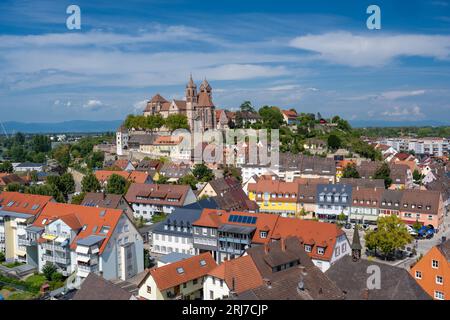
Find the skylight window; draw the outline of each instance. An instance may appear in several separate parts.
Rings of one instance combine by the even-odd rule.
[[[100,231],[101,234],[107,234],[109,232],[110,228],[109,226],[103,226]]]
[[[45,219],[42,220],[42,225],[44,225],[47,221],[46,217]]]
[[[180,268],[177,268],[177,273],[179,274],[183,274],[184,273],[184,269],[182,267],[178,267]]]
[[[39,208],[39,206],[40,205],[36,204],[32,206],[31,210],[35,210]]]
[[[10,201],[7,205],[7,207],[11,207],[14,203],[14,201]]]
[[[204,260],[200,260],[200,265],[202,266],[206,266],[206,261]]]
[[[106,210],[102,210],[100,213],[101,218],[102,217],[105,216],[106,212]]]

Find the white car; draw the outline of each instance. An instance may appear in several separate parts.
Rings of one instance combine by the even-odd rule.
[[[411,226],[410,225],[406,225],[406,227],[410,235],[415,236],[417,235],[417,231]]]

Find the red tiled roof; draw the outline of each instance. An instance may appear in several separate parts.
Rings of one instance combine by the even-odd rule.
[[[52,200],[52,196],[46,196],[29,194],[25,194],[17,192],[5,192],[0,192],[0,206],[2,206],[2,210],[5,211],[21,213],[25,214],[36,215]],[[12,201],[12,205],[8,206]]]
[[[279,218],[275,227],[274,234],[278,234],[283,238],[294,236],[304,239],[306,244],[310,244],[314,243],[320,246],[327,246],[323,255],[319,255],[314,247],[308,255],[312,258],[322,260],[330,260],[333,254],[334,246],[338,237],[344,234],[344,231],[342,230],[334,224],[314,221],[310,220],[304,220],[292,218],[285,218],[281,217]]]
[[[186,185],[153,184],[132,183],[128,190],[127,194],[125,195],[125,199],[130,203],[157,204],[162,205],[177,206],[181,206],[184,204],[186,197],[190,190],[190,186]],[[164,197],[157,200],[150,199],[153,197]],[[179,200],[177,201],[167,201],[168,198]],[[147,199],[142,199],[137,197],[149,198]]]
[[[70,245],[71,249],[76,249],[76,242],[79,240],[91,235],[104,236],[105,238],[100,248],[100,253],[102,253],[123,213],[123,210],[91,207],[70,204],[56,203],[51,202],[46,205],[44,209],[34,222],[32,226],[43,227],[59,219],[63,220],[68,226],[79,232]],[[109,230],[106,234],[101,232],[103,227],[109,227]]]
[[[210,253],[204,253],[199,255],[176,262],[157,268],[149,270],[149,275],[151,275],[160,291],[166,290],[181,284],[204,276],[217,266],[217,265]],[[176,271],[180,268],[184,269],[182,273]],[[202,266],[201,261],[205,261],[205,265]]]
[[[130,173],[126,171],[119,171],[103,170],[99,170],[95,172],[95,175],[98,181],[102,183],[108,180],[111,175],[115,174],[121,176],[126,179],[129,177]]]
[[[256,288],[263,284],[263,280],[252,258],[248,255],[234,259],[225,261],[207,274],[225,281],[229,289],[238,294],[242,292]]]

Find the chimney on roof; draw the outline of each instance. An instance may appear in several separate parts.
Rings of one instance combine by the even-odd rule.
[[[281,238],[281,243],[280,241],[281,246],[281,250],[284,252],[286,251],[286,247],[285,238]]]
[[[369,300],[369,289],[365,288],[362,293],[362,299],[365,300]]]
[[[235,277],[232,277],[232,291],[235,292]]]
[[[263,281],[265,285],[269,288],[271,288],[271,281],[269,279],[265,278],[264,277]]]

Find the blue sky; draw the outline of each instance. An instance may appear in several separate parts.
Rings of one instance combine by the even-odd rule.
[[[183,97],[185,84],[191,72],[198,84],[205,76],[212,86],[214,102],[218,108],[236,109],[243,100],[251,100],[255,106],[270,105],[296,109],[300,112],[320,112],[324,115],[338,114],[350,120],[419,121],[431,120],[450,123],[450,0],[399,1],[281,1],[162,1],[6,1],[0,3],[0,121],[53,122],[68,120],[115,120],[124,118],[128,113],[140,113],[147,100],[158,92],[168,99]],[[67,30],[66,25],[66,7],[75,3],[81,7],[81,30]],[[382,30],[368,30],[366,8],[372,4],[381,6]]]

